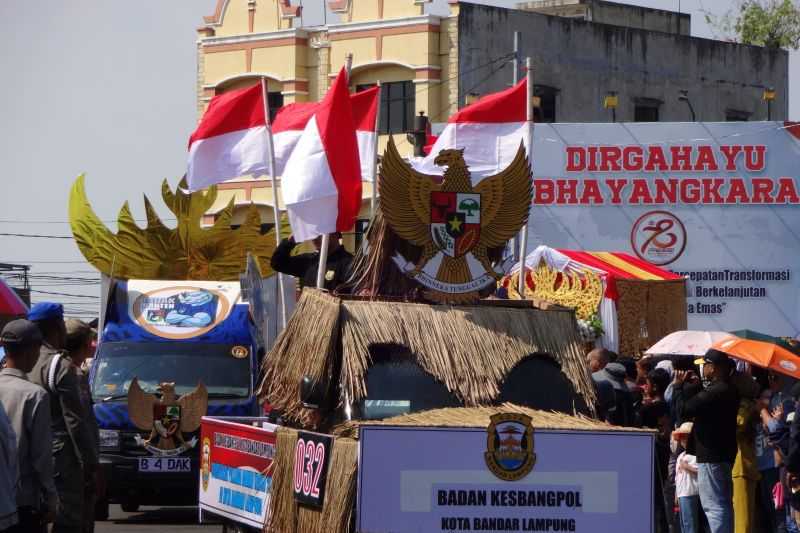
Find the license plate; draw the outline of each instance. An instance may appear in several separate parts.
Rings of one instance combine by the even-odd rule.
[[[147,457],[138,459],[138,470],[141,472],[191,472],[191,462],[190,458]]]

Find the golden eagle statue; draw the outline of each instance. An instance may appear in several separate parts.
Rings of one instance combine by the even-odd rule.
[[[502,274],[495,271],[488,251],[501,248],[526,225],[532,200],[532,189],[530,168],[522,142],[514,159],[508,167],[499,173],[485,178],[473,187],[470,173],[463,157],[463,150],[452,149],[442,150],[434,160],[435,165],[446,167],[443,179],[418,172],[402,159],[391,138],[382,160],[379,177],[380,208],[390,227],[402,239],[422,249],[421,254],[409,275],[435,291],[433,297],[442,301],[464,301],[477,298],[475,266],[470,267],[469,254],[485,270],[483,286],[500,278]],[[440,253],[441,260],[435,272],[424,273],[425,267]],[[455,293],[468,293],[460,298]],[[440,288],[446,288],[444,297]]]
[[[183,434],[194,432],[200,427],[201,419],[206,413],[208,405],[208,391],[201,381],[194,390],[178,398],[175,392],[175,382],[162,382],[158,389],[162,396],[159,400],[155,394],[146,393],[140,386],[137,378],[133,378],[128,390],[128,411],[131,422],[141,430],[151,430],[148,440],[136,439],[139,444],[152,452],[179,450],[179,452],[193,447],[196,439],[189,443],[184,441]]]

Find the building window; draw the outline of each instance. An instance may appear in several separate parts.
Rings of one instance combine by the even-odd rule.
[[[284,95],[280,92],[268,92],[267,100],[268,100],[269,109],[270,121],[274,120],[278,110],[284,105]]]
[[[354,252],[359,250],[361,246],[369,226],[369,220],[365,219],[358,219],[355,224],[354,233],[355,233],[354,246]]]
[[[415,109],[415,88],[412,81],[381,83],[381,103],[378,129],[380,134],[409,132],[413,130]],[[361,84],[356,87],[357,91],[365,90],[375,86],[375,84]]]
[[[547,123],[552,123],[556,122],[556,97],[559,91],[557,88],[541,85],[534,85],[533,95],[538,99],[538,105],[534,107],[534,122]]]
[[[244,79],[215,88],[215,92],[216,96],[232,90],[248,88],[261,83],[259,79],[249,78]],[[269,91],[267,98],[269,107],[270,121],[274,120],[278,110],[284,105],[284,97],[281,91]]]
[[[731,109],[727,109],[725,113],[725,120],[729,122],[736,121],[748,121],[751,113],[744,111]]]
[[[659,122],[659,109],[662,102],[660,100],[648,98],[635,98],[634,121],[637,122]]]

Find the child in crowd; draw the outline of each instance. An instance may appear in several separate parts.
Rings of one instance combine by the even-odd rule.
[[[698,470],[695,456],[687,453],[688,440],[694,425],[690,422],[686,422],[673,432],[673,437],[684,451],[679,455],[677,460],[675,480],[676,488],[676,498],[679,508],[682,533],[701,533],[700,518],[700,504],[697,477]]]

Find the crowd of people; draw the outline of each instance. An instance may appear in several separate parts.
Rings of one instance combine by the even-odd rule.
[[[87,375],[81,366],[94,353],[95,333],[89,325],[77,319],[64,320],[62,306],[56,303],[44,302],[32,306],[27,318],[12,321],[5,325],[0,334],[0,342],[5,352],[0,378],[0,532],[27,533],[46,532],[50,522],[54,533],[84,533],[94,531],[95,496],[103,492],[102,476],[99,467],[99,432],[93,409]]]
[[[800,382],[791,385],[778,374],[738,363],[722,352],[711,350],[697,360],[689,357],[628,359],[604,349],[594,349],[586,358],[596,390],[598,415],[610,424],[648,428],[656,432],[654,499],[657,533],[745,533],[800,532]]]

